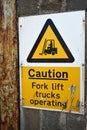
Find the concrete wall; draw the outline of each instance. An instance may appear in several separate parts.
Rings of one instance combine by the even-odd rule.
[[[24,108],[22,110],[23,114],[21,118],[21,130],[86,130],[86,118],[85,116],[67,113],[57,112],[47,111],[39,110],[35,110]],[[40,14],[53,13],[57,12],[72,11],[86,9],[87,5],[87,0],[18,0],[18,7],[17,9],[18,17],[21,16],[38,15]],[[86,82],[87,80],[87,73],[86,75]],[[86,53],[86,57],[87,59],[87,55]],[[86,111],[85,109],[85,113],[86,115]],[[87,60],[86,61],[87,63]]]

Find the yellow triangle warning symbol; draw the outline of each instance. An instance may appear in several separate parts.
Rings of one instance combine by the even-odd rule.
[[[45,24],[42,30],[35,43],[27,59],[28,62],[61,62],[59,63],[64,62],[73,62],[74,60],[74,58],[69,49],[65,43],[57,29],[51,19],[48,19]]]

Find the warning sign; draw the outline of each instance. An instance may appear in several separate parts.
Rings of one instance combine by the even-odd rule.
[[[84,77],[85,72],[85,68],[84,70],[85,64],[85,29],[83,28],[83,24],[85,28],[85,11],[76,11],[78,12],[61,13],[55,14],[51,14],[35,16],[23,17],[19,18],[19,50],[20,76],[20,89],[21,107],[25,107],[29,108],[59,111],[70,112],[80,114],[84,114],[84,90],[85,82],[84,84],[85,75]]]
[[[48,19],[45,24],[38,38],[27,59],[28,62],[73,62],[74,60],[74,58],[71,53],[64,41],[61,36],[54,24],[51,19]]]
[[[22,86],[23,105],[24,106],[28,106],[42,108],[54,109],[65,110],[77,112],[81,111],[80,110],[80,74],[80,68],[78,67],[73,68],[71,67],[35,67],[22,67],[22,73],[25,74],[25,73],[28,75],[23,75]]]

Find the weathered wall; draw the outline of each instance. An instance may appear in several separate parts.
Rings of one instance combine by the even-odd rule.
[[[26,130],[86,130],[86,120],[85,116],[67,113],[58,112],[46,111],[39,110],[25,109],[26,108],[22,109],[23,114],[21,118],[22,120],[23,121],[21,125],[21,129]],[[18,0],[18,16],[23,16],[36,15],[50,13],[61,12],[68,11],[72,11],[86,9],[87,5],[87,0]],[[86,76],[86,81],[87,79],[87,74]],[[87,55],[86,53],[86,57],[87,59]],[[86,111],[85,109],[85,113],[86,115]]]
[[[19,117],[18,114],[18,79],[18,65],[17,58],[18,60],[17,49],[17,31],[16,22],[17,24],[16,17],[16,0],[0,0],[0,130],[17,130],[19,129],[18,124]]]

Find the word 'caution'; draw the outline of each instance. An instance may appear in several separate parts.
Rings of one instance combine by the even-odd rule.
[[[32,79],[36,78],[34,79],[39,78],[45,79],[43,78],[48,79],[52,78],[50,79],[55,79],[59,80],[57,79],[62,80],[68,80],[68,72],[61,72],[57,70],[57,71],[54,69],[49,69],[46,71],[39,71],[39,67],[38,70],[33,69],[29,69],[28,74],[30,79],[31,77]]]

